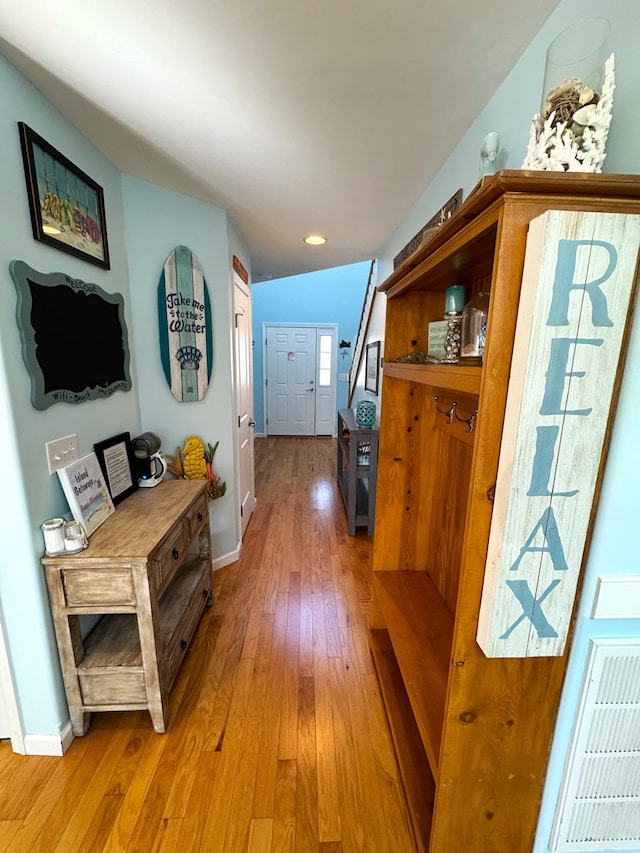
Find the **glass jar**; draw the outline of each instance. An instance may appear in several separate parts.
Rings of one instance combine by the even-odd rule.
[[[609,55],[611,26],[609,20],[602,17],[592,17],[576,21],[565,29],[552,41],[547,50],[541,110],[541,115],[546,119],[552,110],[556,111],[555,123],[562,121],[571,122],[572,113],[584,106],[587,102],[584,90],[589,88],[596,103],[602,91],[605,61]],[[582,104],[578,101],[582,94]],[[575,95],[575,104],[571,101]]]
[[[487,322],[489,303],[489,293],[479,292],[465,306],[462,313],[461,344],[461,359],[476,359],[481,362],[484,352],[487,328]]]

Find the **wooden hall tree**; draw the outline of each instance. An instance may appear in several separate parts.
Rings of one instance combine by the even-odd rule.
[[[529,224],[549,211],[572,211],[602,214],[640,214],[640,179],[631,176],[504,171],[486,180],[449,220],[379,287],[388,296],[385,338],[384,392],[381,407],[373,565],[375,574],[371,619],[371,646],[401,769],[419,851],[434,853],[525,853],[532,848],[544,778],[571,637],[555,652],[536,650],[533,656],[487,656],[476,641],[483,587],[488,586],[487,559],[499,464],[507,455],[504,429],[517,323],[532,309],[524,305],[522,284]],[[428,322],[442,317],[446,286],[464,283],[468,298],[483,290],[491,295],[483,366],[418,364],[395,361],[403,355],[426,351]],[[533,592],[533,611],[522,616],[526,626],[541,625],[542,596]],[[605,456],[596,476],[595,499],[589,506],[592,523]],[[633,305],[635,274],[631,265],[630,301]],[[621,369],[611,395],[613,414]]]

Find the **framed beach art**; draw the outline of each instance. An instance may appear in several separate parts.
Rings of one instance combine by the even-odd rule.
[[[366,362],[365,385],[365,390],[377,395],[379,390],[380,349],[380,340],[366,345]]]
[[[100,186],[32,129],[23,122],[18,123],[29,205],[34,238],[40,241],[105,269],[110,269],[103,190]]]

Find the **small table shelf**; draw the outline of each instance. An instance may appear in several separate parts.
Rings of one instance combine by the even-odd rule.
[[[206,605],[212,603],[212,582],[209,510],[204,481],[166,480],[152,490],[141,489],[127,499],[92,536],[86,551],[43,558],[73,733],[79,737],[87,732],[91,712],[148,709],[156,733],[165,732],[168,721],[168,695]],[[79,619],[83,614],[102,617],[89,634],[82,638]]]
[[[349,535],[355,535],[357,526],[366,526],[368,535],[372,535],[374,527],[378,445],[378,427],[360,428],[356,422],[353,410],[344,408],[338,411],[337,465],[337,479],[343,498],[347,514]]]

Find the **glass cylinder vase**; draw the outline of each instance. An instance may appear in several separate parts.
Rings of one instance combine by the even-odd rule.
[[[489,294],[481,292],[473,297],[465,306],[462,315],[461,344],[461,360],[473,359],[480,363],[484,353],[487,328],[487,321],[489,305]]]
[[[611,27],[607,18],[593,17],[579,20],[565,29],[553,40],[547,50],[541,110],[541,118],[543,122],[553,113],[552,127],[564,120],[571,127],[575,113],[587,106],[596,105],[602,93],[605,63],[610,51],[609,39]]]

